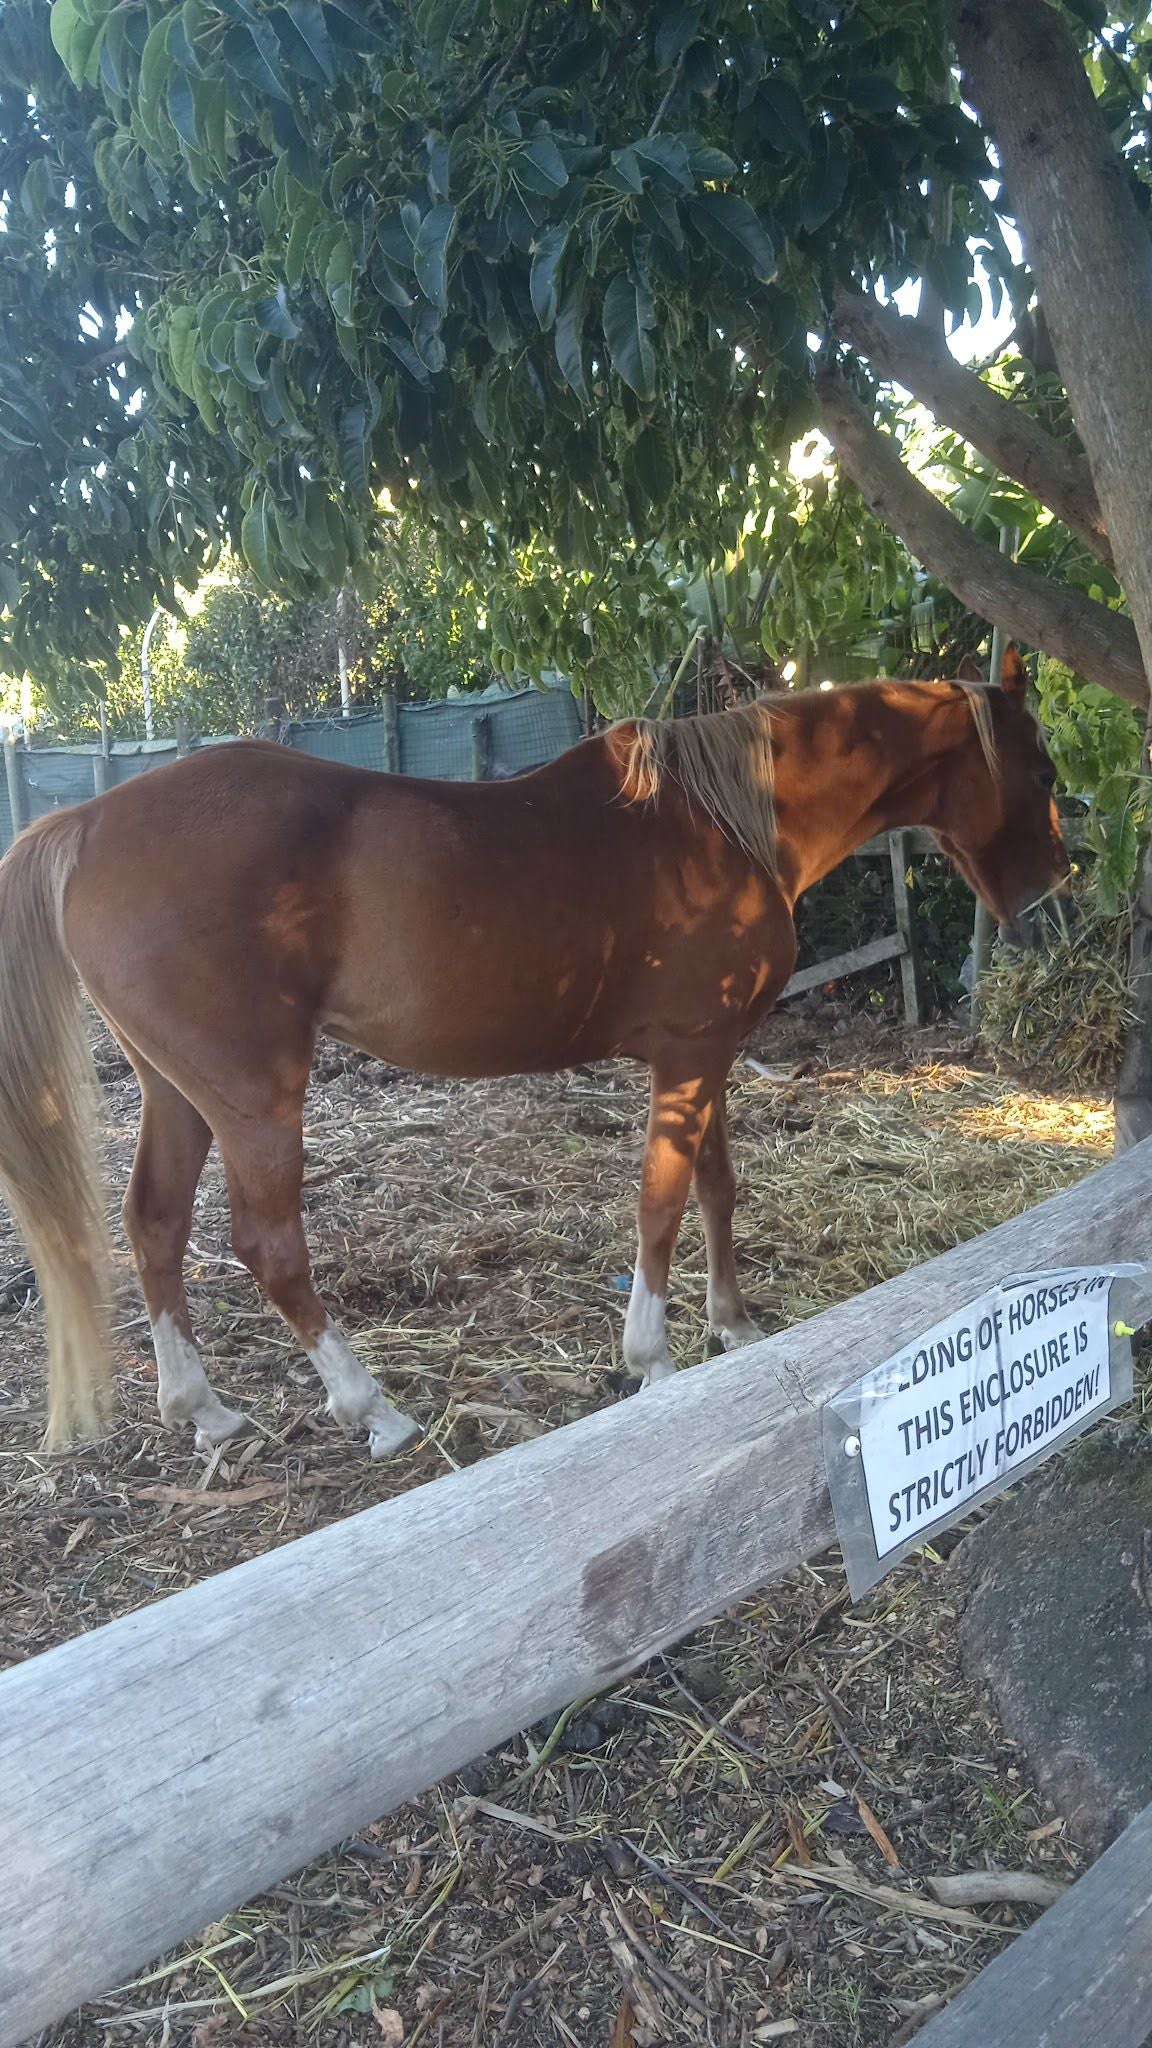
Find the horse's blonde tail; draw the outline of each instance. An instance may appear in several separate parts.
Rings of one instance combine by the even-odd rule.
[[[82,820],[58,814],[22,836],[0,863],[0,1182],[31,1256],[44,1304],[48,1338],[48,1445],[99,1434],[107,1411],[113,1370],[105,1309],[109,1246],[100,1188],[95,1131],[96,1077],[83,1023],[78,983],[63,936],[62,914],[65,889],[78,860],[84,834]]]

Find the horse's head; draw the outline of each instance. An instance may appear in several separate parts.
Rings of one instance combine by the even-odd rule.
[[[1010,645],[1004,657],[1001,688],[970,690],[971,731],[954,766],[942,779],[938,813],[931,826],[942,847],[999,922],[1002,937],[1013,945],[1035,943],[1034,913],[1044,904],[1070,913],[1069,866],[1054,800],[1055,772],[1037,724],[1027,706],[1025,668],[1017,649]]]

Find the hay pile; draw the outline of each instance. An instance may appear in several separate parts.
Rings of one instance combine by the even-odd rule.
[[[1089,894],[1080,904],[1082,915],[1066,936],[1055,931],[1035,953],[1016,953],[997,947],[990,970],[981,985],[981,1036],[999,1064],[1083,1088],[1110,1088],[1118,1071],[1131,1015],[1128,987],[1130,916],[1104,916]]]

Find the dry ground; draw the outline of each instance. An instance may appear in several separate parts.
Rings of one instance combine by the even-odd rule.
[[[1026,1909],[947,1910],[932,1900],[931,1877],[988,1864],[1074,1876],[1079,1853],[957,1668],[952,1587],[944,1558],[928,1550],[852,1610],[834,1557],[769,1588],[556,1729],[536,1728],[211,1929],[166,1962],[42,2038],[60,2048],[272,2048],[294,2043],[606,2048],[792,2041],[800,2048],[899,2043],[1033,1915]],[[379,1469],[322,1415],[317,1386],[231,1256],[221,1176],[210,1161],[196,1214],[190,1293],[215,1385],[253,1418],[254,1433],[237,1452],[208,1460],[158,1427],[147,1328],[126,1256],[118,1325],[125,1367],[119,1428],[97,1449],[55,1459],[39,1453],[41,1322],[18,1243],[0,1218],[0,1661],[15,1661],[311,1529],[621,1397],[619,1353],[642,1113],[641,1077],[622,1066],[557,1078],[478,1084],[426,1083],[326,1048],[309,1108],[308,1224],[321,1285],[363,1354],[429,1430],[417,1452]],[[828,1018],[777,1025],[760,1052],[771,1073],[738,1068],[731,1110],[743,1191],[738,1230],[750,1300],[768,1328],[805,1316],[999,1221],[1099,1164],[1112,1135],[1105,1106],[1024,1092],[967,1065],[963,1041],[866,1031],[830,1040]],[[106,1039],[99,1050],[109,1109],[109,1181],[118,1196],[130,1164],[137,1100],[134,1080]],[[702,1353],[702,1241],[690,1214],[675,1277],[673,1347],[685,1364]]]

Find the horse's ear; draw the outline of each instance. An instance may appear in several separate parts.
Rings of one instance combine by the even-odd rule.
[[[1027,686],[1027,671],[1022,657],[1015,643],[1009,643],[1004,651],[1001,669],[1001,687],[1009,695],[1023,697]]]
[[[972,654],[965,654],[958,666],[956,672],[955,680],[965,682],[981,682],[985,680],[983,672],[978,662]]]

